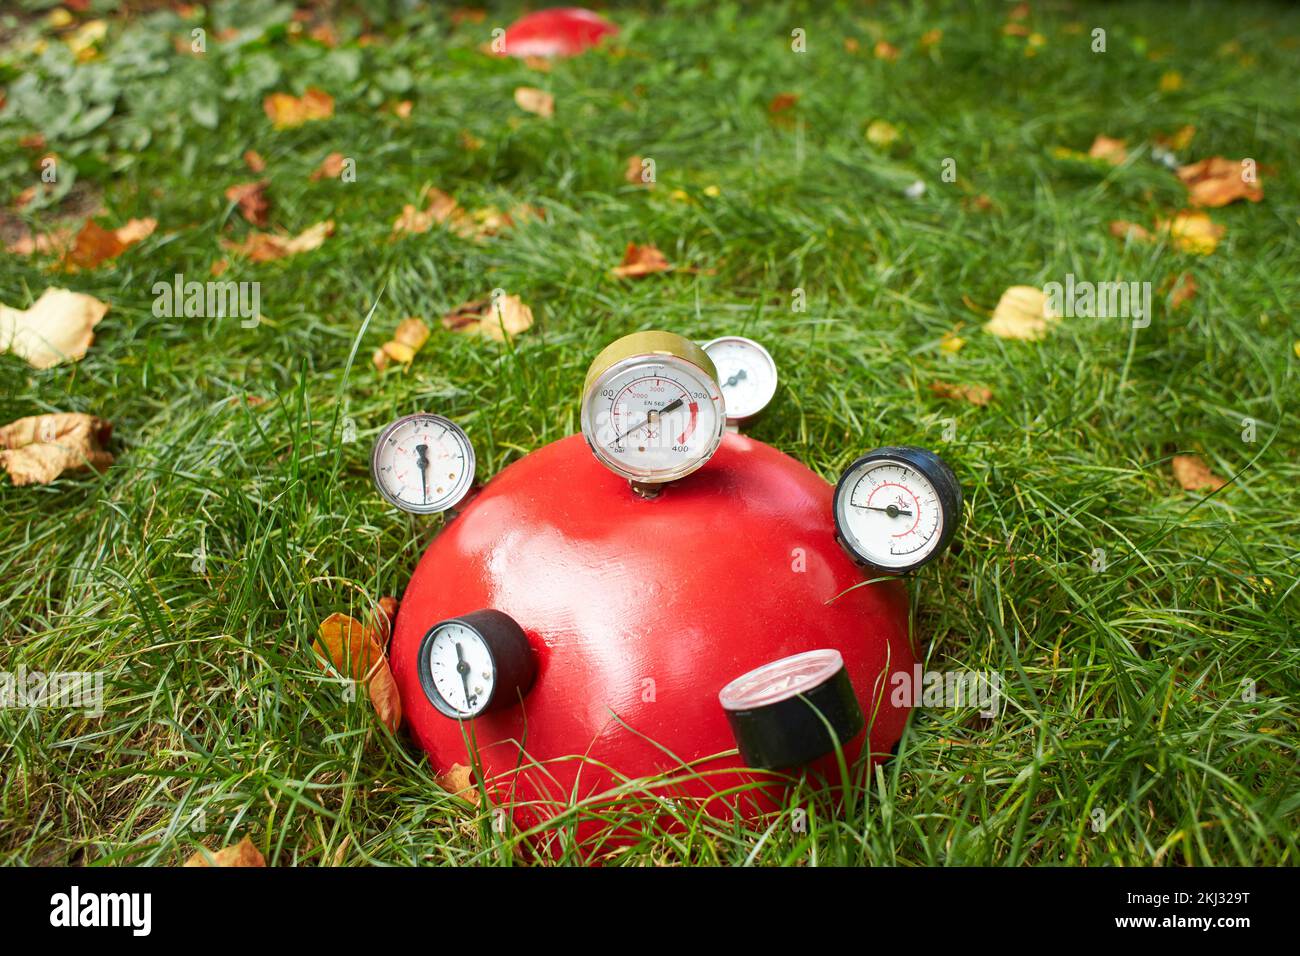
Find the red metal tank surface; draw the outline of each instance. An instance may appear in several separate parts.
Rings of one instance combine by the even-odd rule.
[[[759,441],[729,433],[712,459],[698,471],[647,500],[596,461],[580,435],[571,436],[535,451],[501,471],[441,532],[422,557],[400,604],[390,655],[410,731],[441,773],[458,764],[473,766],[495,801],[511,805],[518,826],[537,826],[583,800],[590,806],[646,798],[649,787],[619,788],[628,779],[664,774],[653,793],[696,800],[716,815],[752,815],[772,805],[750,781],[773,778],[736,772],[741,765],[718,692],[730,679],[777,658],[825,646],[840,650],[868,725],[844,750],[851,764],[869,733],[872,754],[887,755],[902,733],[908,710],[890,705],[888,673],[910,672],[916,659],[908,638],[906,589],[898,580],[870,584],[834,540],[831,486],[796,460]],[[424,634],[440,620],[488,607],[506,612],[520,623],[537,658],[536,680],[521,704],[462,723],[438,713],[421,688],[415,657]],[[830,757],[826,776],[839,774]]]

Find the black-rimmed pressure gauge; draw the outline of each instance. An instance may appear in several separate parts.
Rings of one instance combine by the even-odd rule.
[[[766,769],[787,769],[808,763],[845,745],[863,729],[865,721],[840,653],[833,649],[815,649],[767,663],[729,682],[718,694],[742,758],[748,766]]]
[[[408,512],[428,514],[446,511],[464,499],[473,485],[476,463],[473,447],[464,431],[448,419],[431,413],[417,413],[394,420],[381,432],[373,448],[371,462],[372,477],[381,495],[392,504]]]
[[[900,574],[915,570],[938,556],[946,548],[960,519],[962,508],[962,489],[951,469],[934,453],[910,445],[877,448],[854,461],[841,476],[834,492],[834,520],[838,538],[851,557],[860,564],[879,573]]]
[[[484,609],[436,623],[425,635],[418,650],[418,673],[423,690],[434,707],[447,717],[460,720],[471,719],[491,710],[502,709],[517,704],[532,686],[536,668],[533,653],[523,630],[511,616],[494,609]]]

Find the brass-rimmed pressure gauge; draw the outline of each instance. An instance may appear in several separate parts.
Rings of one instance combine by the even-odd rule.
[[[628,479],[639,492],[687,476],[705,464],[718,448],[726,425],[726,412],[715,365],[702,348],[679,334],[647,330],[622,337],[601,351],[590,366],[584,383],[580,427],[595,457],[611,471]]]
[[[715,364],[724,398],[728,423],[734,425],[756,416],[770,403],[776,392],[778,381],[776,364],[769,352],[759,342],[740,336],[723,336],[705,343],[703,348]]]
[[[476,463],[473,447],[464,431],[445,417],[428,413],[416,413],[395,420],[382,431],[375,443],[371,458],[372,477],[381,495],[393,505],[408,512],[428,514],[446,511],[464,499],[473,485]]]
[[[962,488],[948,465],[931,451],[911,446],[893,446],[874,449],[853,462],[842,475],[834,491],[833,515],[838,538],[850,557],[868,569],[891,574],[911,572],[939,556],[949,543],[962,514]]]

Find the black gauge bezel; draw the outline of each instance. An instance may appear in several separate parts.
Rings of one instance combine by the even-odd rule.
[[[846,552],[859,565],[875,572],[893,575],[907,574],[929,563],[946,551],[962,515],[963,501],[961,486],[952,470],[943,459],[929,450],[914,446],[884,446],[869,451],[852,462],[841,475],[835,487],[832,502],[832,513],[837,539]],[[841,522],[840,501],[850,478],[865,465],[876,461],[901,463],[921,474],[935,489],[943,521],[939,539],[934,548],[924,557],[908,565],[897,567],[885,567],[873,562],[854,549],[851,536]]]
[[[455,720],[472,720],[488,712],[512,707],[531,689],[536,673],[536,662],[526,635],[521,626],[509,614],[489,608],[442,620],[430,627],[417,647],[417,669],[422,690],[433,707],[446,717]],[[472,713],[463,714],[447,702],[438,690],[432,676],[428,653],[429,647],[438,631],[452,623],[468,628],[482,640],[492,661],[493,675],[492,688],[485,703]]]

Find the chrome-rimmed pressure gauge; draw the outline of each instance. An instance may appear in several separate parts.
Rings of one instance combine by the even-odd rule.
[[[715,365],[724,399],[728,424],[736,424],[757,415],[770,403],[776,392],[778,381],[776,364],[769,352],[759,342],[740,336],[723,336],[704,343],[703,348]]]
[[[584,384],[581,410],[581,429],[595,457],[613,472],[628,479],[639,492],[687,476],[705,464],[718,448],[726,425],[725,406],[714,365],[701,347],[678,334],[649,330],[625,336],[608,345],[593,361]]]
[[[830,648],[807,651],[767,663],[729,682],[718,694],[743,759],[748,766],[767,769],[785,769],[808,763],[833,751],[837,744],[842,747],[862,730],[866,722],[839,651]]]
[[[483,609],[434,624],[421,641],[418,652],[418,672],[421,685],[429,701],[439,712],[452,719],[465,720],[474,718],[488,711],[503,709],[517,704],[532,686],[536,670],[534,656],[523,629],[512,617],[496,609]]]
[[[375,442],[371,458],[372,477],[380,493],[388,502],[405,511],[426,514],[441,512],[453,507],[466,497],[473,484],[476,464],[474,451],[466,433],[447,418],[431,413],[416,413],[398,419],[385,427]]]
[[[854,461],[844,472],[835,488],[833,512],[837,536],[847,552],[861,565],[879,572],[899,575],[916,569],[937,557],[947,546],[961,517],[962,489],[951,469],[934,453],[912,446],[892,446],[875,449]]]

